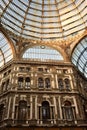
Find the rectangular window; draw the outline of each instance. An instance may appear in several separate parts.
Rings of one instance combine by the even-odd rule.
[[[38,71],[43,72],[43,68],[38,68]]]
[[[19,71],[24,71],[25,68],[23,67],[19,67]]]

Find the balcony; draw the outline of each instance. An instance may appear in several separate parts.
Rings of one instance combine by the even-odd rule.
[[[52,126],[59,127],[70,126],[68,127],[73,126],[83,126],[87,127],[87,120],[57,120],[53,119],[43,120],[37,119],[39,120],[34,119],[30,120],[18,120],[8,119],[6,120],[0,121],[0,127],[7,126],[25,126],[26,127],[31,126],[29,127],[36,126],[41,126],[45,127],[46,126],[51,127]]]

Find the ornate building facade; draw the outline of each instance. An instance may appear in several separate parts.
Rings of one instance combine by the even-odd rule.
[[[68,1],[60,0],[40,0],[25,0],[27,1],[17,0],[2,0],[1,4],[0,13],[1,17],[0,26],[0,130],[87,130],[87,18],[87,2],[83,0],[76,1],[72,0]]]
[[[79,129],[81,129],[78,127],[83,127],[84,130],[86,130],[87,124],[87,93],[87,80],[80,75],[79,73],[70,62],[54,61],[56,60],[42,61],[38,60],[38,61],[22,59],[23,60],[15,60],[11,62],[0,70],[0,76],[1,74],[0,81],[0,125],[1,129],[6,129],[3,127],[11,127],[11,129],[15,127],[27,128],[28,129],[27,127],[32,128],[32,127],[39,128],[44,127],[44,129],[48,127],[48,129],[53,128],[59,128],[64,129],[64,127],[71,127],[75,127]]]

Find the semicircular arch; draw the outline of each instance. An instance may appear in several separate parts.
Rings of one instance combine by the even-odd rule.
[[[22,53],[21,57],[25,59],[31,59],[29,58],[35,59],[33,58],[38,59],[49,60],[47,59],[51,60],[55,60],[64,61],[64,57],[63,56],[58,50],[53,48],[54,47],[50,47],[46,45],[37,45],[33,46],[28,48],[28,46],[26,50],[25,48]]]
[[[1,67],[8,62],[13,59],[13,51],[11,46],[9,42],[5,36],[1,31],[0,34],[0,51],[1,49],[0,53],[1,51],[0,55],[1,59],[0,57],[0,67]]]
[[[72,62],[84,76],[87,78],[87,36],[83,37],[85,38],[82,38],[74,48],[72,53],[71,60]]]

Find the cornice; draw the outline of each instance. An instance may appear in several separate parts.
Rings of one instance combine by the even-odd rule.
[[[76,44],[78,44],[78,43],[83,37],[87,36],[87,29],[86,27],[85,31],[82,32],[77,34],[78,35],[72,36],[70,36],[65,39],[50,40],[44,41],[46,40],[40,40],[26,39],[22,37],[17,35],[10,31],[6,29],[5,29],[1,24],[0,29],[4,34],[8,34],[8,36],[14,39],[15,39],[16,44],[14,45],[18,46],[14,48],[16,48],[16,52],[19,58],[20,56],[18,55],[23,54],[20,52],[22,52],[26,49],[33,46],[38,45],[46,45],[54,48],[55,49],[59,50],[63,55],[64,56],[68,58],[69,59],[70,59],[72,51]]]
[[[59,39],[55,40],[46,40],[48,41],[42,40],[33,40],[33,37],[32,39],[28,39],[21,37],[6,29],[1,26],[0,29],[1,30],[5,29],[3,30],[9,34],[7,35],[11,35],[9,36],[15,39],[16,39],[17,42],[24,45],[24,42],[26,45],[26,43],[30,45],[33,44],[31,45],[39,44],[44,45],[45,44],[46,45],[57,46],[55,47],[59,46],[63,48],[67,48],[68,47],[75,41],[77,41],[77,42],[83,37],[86,35],[87,35],[87,29],[84,29],[86,30],[81,33],[78,33],[78,34],[74,36],[70,36],[65,39],[62,39],[64,38],[57,40]]]

